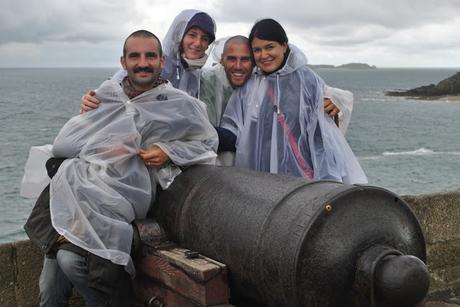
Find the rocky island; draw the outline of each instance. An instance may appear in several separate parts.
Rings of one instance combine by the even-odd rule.
[[[402,96],[410,98],[425,99],[443,99],[460,100],[460,72],[457,72],[456,74],[441,81],[437,84],[432,84],[419,87],[407,90],[386,91],[385,94],[389,96]]]
[[[378,68],[374,65],[370,65],[365,63],[346,63],[348,64],[344,64],[337,66],[332,65],[328,64],[321,64],[313,65],[315,64],[308,65],[309,67],[313,69],[320,68],[329,68],[338,69],[336,68],[343,69],[374,69]]]

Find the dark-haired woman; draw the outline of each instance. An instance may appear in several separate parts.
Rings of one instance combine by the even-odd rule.
[[[258,70],[245,85],[234,92],[229,102],[222,121],[222,127],[232,132],[237,137],[235,162],[236,166],[274,173],[316,179],[329,179],[347,183],[367,183],[367,179],[356,158],[342,134],[333,121],[324,111],[323,98],[326,88],[323,80],[306,66],[307,62],[305,55],[296,47],[288,43],[287,35],[281,25],[273,19],[263,19],[254,25],[249,36],[253,57]]]

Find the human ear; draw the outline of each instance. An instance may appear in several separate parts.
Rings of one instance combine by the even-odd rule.
[[[124,70],[125,69],[126,71],[126,61],[124,56],[121,56],[120,59],[120,63]]]

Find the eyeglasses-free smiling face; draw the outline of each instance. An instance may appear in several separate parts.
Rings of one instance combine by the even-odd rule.
[[[210,39],[207,33],[197,27],[193,27],[187,31],[184,36],[182,40],[182,50],[186,58],[191,60],[195,60],[200,58],[204,56],[205,52],[208,48]]]
[[[160,74],[164,63],[164,57],[160,55],[160,45],[154,38],[132,37],[128,39],[126,46],[126,55],[120,58],[121,63],[124,69],[126,69],[128,74],[129,79],[133,85],[138,90],[147,90],[152,87],[153,83]]]
[[[221,63],[223,66],[228,80],[233,88],[241,87],[248,80],[251,75],[253,67],[253,64],[249,48],[246,43],[230,43],[226,48],[223,53]]]
[[[284,60],[284,56],[286,52],[288,47],[287,43],[281,44],[275,41],[271,41],[260,39],[256,37],[252,40],[251,47],[252,45],[252,52],[254,57],[255,63],[262,71],[266,73],[270,73],[275,71],[280,68]]]

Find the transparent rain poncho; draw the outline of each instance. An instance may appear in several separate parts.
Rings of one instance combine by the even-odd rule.
[[[217,40],[209,47],[209,54],[206,65],[203,69],[201,80],[201,87],[199,99],[206,103],[208,113],[211,123],[215,126],[219,126],[228,101],[232,93],[233,89],[228,81],[224,68],[220,63],[225,44],[230,37],[225,37]],[[324,88],[324,97],[330,98],[339,109],[339,127],[344,135],[346,132],[350,121],[353,105],[353,95],[350,91],[343,90],[326,85]]]
[[[185,68],[181,60],[180,47],[185,31],[187,25],[191,18],[202,11],[190,9],[183,11],[176,16],[162,42],[163,50],[166,60],[162,73],[162,77],[170,81],[173,86],[186,92],[194,97],[198,97],[200,90],[200,82],[201,68],[191,67]],[[214,25],[215,30],[215,23],[213,19]]]
[[[338,115],[339,115],[339,128],[342,133],[345,134],[349,125],[351,117],[353,106],[353,102],[354,98],[352,92],[332,87],[325,85],[323,91],[324,97],[330,98],[340,111]]]
[[[268,76],[257,71],[244,86],[234,91],[223,117],[221,126],[231,131],[237,136],[235,165],[256,170],[287,175],[317,179],[329,179],[347,183],[367,183],[367,179],[355,156],[344,137],[333,121],[324,111],[323,93],[326,89],[324,83],[321,78],[308,68],[306,58],[300,50],[294,46],[290,45],[290,53],[284,67]]]
[[[98,109],[74,117],[66,123],[54,141],[53,148],[54,157],[67,157],[51,181],[50,207],[53,226],[62,235],[74,244],[90,252],[120,265],[125,265],[128,273],[135,274],[130,254],[133,231],[130,224],[134,219],[145,218],[154,198],[155,188],[158,178],[171,182],[176,173],[177,166],[186,166],[199,163],[214,164],[218,142],[215,130],[208,122],[204,104],[167,84],[163,84],[134,98],[130,99],[126,96],[118,82],[110,80],[105,82],[96,90],[97,96],[102,102]],[[172,163],[159,170],[148,168],[137,154],[140,149],[149,149],[153,146],[158,146],[168,155]]]
[[[217,39],[209,46],[208,51],[208,57],[206,62],[205,67],[211,67],[219,63],[220,63],[222,56],[225,44],[228,39],[232,37],[233,36],[228,36],[221,38]]]
[[[211,68],[203,69],[201,80],[201,87],[199,99],[205,103],[207,107],[208,116],[211,123],[214,127],[219,127],[224,112],[229,99],[232,95],[233,89],[228,80],[223,66],[220,64],[216,64]]]

